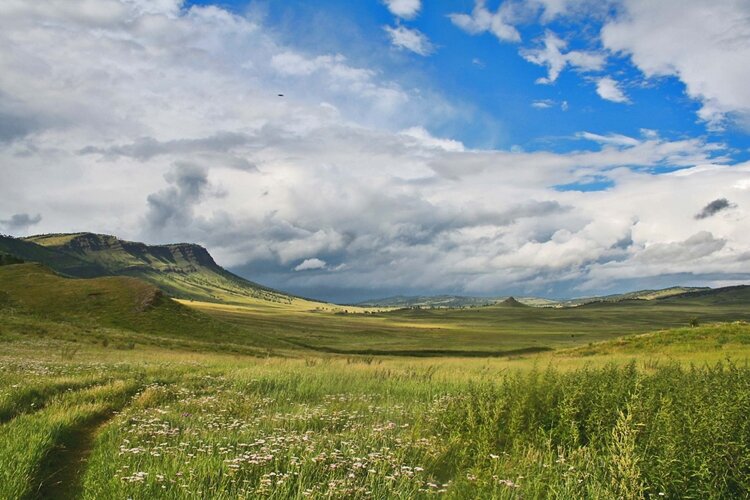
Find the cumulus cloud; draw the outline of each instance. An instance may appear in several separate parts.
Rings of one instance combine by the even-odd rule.
[[[310,259],[306,259],[298,265],[294,267],[294,271],[317,270],[326,268],[326,262],[320,259],[316,258],[312,258]]]
[[[520,34],[513,24],[514,16],[511,8],[512,4],[509,2],[502,3],[494,13],[487,8],[485,0],[476,0],[474,8],[471,14],[459,13],[450,14],[449,17],[454,25],[466,32],[475,35],[488,32],[504,42],[518,42],[522,40]]]
[[[617,3],[617,0],[528,0],[524,5],[529,9],[534,11],[541,12],[540,16],[543,23],[549,23],[560,17],[567,17],[585,15],[585,16],[602,17],[606,16],[611,7]]]
[[[180,224],[187,224],[191,221],[194,205],[202,200],[209,188],[206,168],[187,162],[178,162],[173,169],[164,176],[170,187],[147,196],[148,208],[146,220],[150,229],[157,232],[169,225],[174,227]]]
[[[412,29],[399,25],[394,27],[386,26],[383,27],[390,39],[393,46],[399,48],[408,50],[422,56],[427,56],[434,52],[434,47],[426,35],[416,29]]]
[[[522,49],[521,54],[526,60],[534,64],[547,67],[548,75],[537,79],[536,83],[543,84],[550,84],[555,82],[562,71],[568,66],[580,71],[593,71],[602,69],[607,59],[603,54],[591,51],[582,51],[572,50],[564,52],[567,46],[567,42],[548,29],[543,39],[543,47]]]
[[[18,213],[13,215],[8,219],[4,220],[0,219],[0,224],[6,230],[13,234],[22,233],[28,230],[32,226],[36,225],[41,222],[42,218],[40,214],[33,215],[33,216],[27,213]]]
[[[698,115],[713,127],[720,127],[729,116],[736,115],[744,125],[749,123],[750,109],[750,67],[747,63],[750,58],[750,3],[733,0],[719,0],[708,3],[701,0],[665,0],[656,2],[648,0],[625,0],[620,7],[620,14],[606,23],[601,32],[602,44],[611,51],[628,56],[646,77],[675,76],[685,84],[687,94],[703,104]]]
[[[528,0],[521,2],[505,1],[493,12],[486,7],[486,0],[476,0],[471,14],[456,13],[449,16],[454,24],[470,34],[491,32],[502,42],[521,42],[521,37],[516,26],[534,20],[545,26],[558,19],[572,27],[562,39],[549,31],[540,47],[523,47],[521,55],[531,62],[548,68],[548,76],[537,79],[537,83],[553,83],[567,65],[582,71],[600,71],[608,58],[626,58],[649,79],[672,76],[684,83],[687,95],[701,104],[698,114],[711,130],[721,130],[731,121],[750,131],[750,67],[744,62],[750,59],[750,3],[733,0],[718,0],[707,5],[703,0],[667,0],[655,2],[648,0]],[[630,102],[619,84],[607,76],[597,79],[597,92],[603,99],[624,103]],[[567,37],[602,49],[565,52]]]
[[[721,198],[712,201],[707,204],[699,213],[695,215],[695,219],[705,219],[713,216],[719,212],[728,209],[734,206],[725,198]]]
[[[45,214],[34,226],[35,231],[94,230],[152,242],[195,241],[208,247],[220,263],[263,283],[302,294],[347,300],[396,292],[521,293],[567,296],[574,287],[601,290],[627,279],[658,277],[668,273],[693,273],[719,280],[745,273],[750,241],[743,209],[750,201],[750,164],[730,162],[724,145],[699,138],[669,139],[649,130],[633,137],[597,129],[574,136],[581,146],[569,152],[471,149],[443,131],[456,109],[442,97],[390,80],[377,68],[353,63],[344,56],[287,46],[261,24],[217,7],[183,7],[181,3],[104,0],[74,7],[65,1],[44,3],[10,0],[0,3],[0,112],[28,120],[23,127],[4,129],[0,147],[3,181],[0,185],[0,213],[15,214],[22,208]],[[695,199],[731,199],[738,207],[731,216],[695,220]],[[607,180],[607,191],[560,191],[555,186],[585,182],[591,179]],[[295,267],[320,261],[329,272],[294,272]],[[479,11],[476,29],[501,31]],[[573,66],[567,46],[556,45],[566,68]]]
[[[677,262],[692,261],[712,254],[722,249],[726,243],[726,240],[719,238],[715,238],[712,233],[705,231],[701,231],[689,237],[683,241],[664,243],[656,243],[645,248],[638,258],[645,262],[652,262],[661,263],[668,262],[672,263]]]
[[[396,16],[407,19],[412,19],[418,14],[421,8],[421,0],[383,0],[390,12]]]
[[[610,77],[602,77],[597,80],[596,85],[596,93],[603,99],[618,103],[629,103],[630,99],[625,94],[620,87],[619,83]]]

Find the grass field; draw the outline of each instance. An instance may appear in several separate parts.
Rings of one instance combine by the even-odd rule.
[[[477,355],[502,355],[569,347],[658,329],[685,326],[695,319],[699,322],[750,320],[750,289],[727,290],[719,301],[712,295],[689,298],[593,304],[568,308],[540,308],[499,305],[467,309],[409,309],[367,314],[325,314],[313,309],[278,309],[263,305],[235,306],[201,302],[182,302],[196,309],[227,323],[271,336],[297,346],[324,352],[347,354],[458,356]]]
[[[0,266],[0,498],[173,499],[298,498],[737,498],[750,497],[750,330],[745,289],[671,299],[590,305],[571,309],[541,309],[507,305],[461,310],[404,310],[368,313],[266,303],[231,305],[170,300],[152,286],[131,278],[64,279],[35,264]],[[697,317],[701,326],[685,326]]]
[[[425,358],[313,355],[284,358],[254,358],[216,353],[195,353],[145,346],[123,351],[92,344],[61,356],[71,342],[33,337],[4,343],[0,362],[0,498],[419,498],[439,495],[451,498],[724,498],[750,495],[750,367],[745,363],[750,349],[750,325],[738,323],[664,331],[572,349],[513,358]]]

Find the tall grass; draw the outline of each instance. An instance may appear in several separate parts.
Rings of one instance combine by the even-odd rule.
[[[699,367],[661,366],[646,374],[633,365],[560,372],[550,369],[491,376],[490,380],[455,383],[432,378],[429,368],[392,370],[378,366],[324,362],[313,367],[303,362],[273,361],[222,373],[195,373],[174,383],[153,385],[101,434],[84,479],[84,498],[340,498],[416,498],[442,494],[451,498],[721,498],[750,496],[750,367],[727,364]]]
[[[37,490],[53,471],[45,471],[42,466],[44,461],[54,448],[65,445],[66,441],[77,428],[98,417],[122,407],[137,387],[136,381],[117,381],[110,384],[97,386],[72,393],[65,393],[58,396],[45,408],[37,413],[21,415],[0,427],[0,498],[14,499],[34,496]]]

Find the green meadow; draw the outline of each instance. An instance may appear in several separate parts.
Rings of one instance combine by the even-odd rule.
[[[476,308],[393,310],[326,305],[305,300],[222,302],[172,298],[156,287],[134,277],[108,276],[84,279],[66,278],[37,263],[0,265],[0,498],[173,499],[298,498],[741,498],[750,496],[750,308],[749,291],[740,287],[647,300],[593,303],[571,308],[534,308],[511,302]]]

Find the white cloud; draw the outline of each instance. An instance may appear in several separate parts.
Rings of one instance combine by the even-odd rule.
[[[326,262],[320,259],[316,258],[311,258],[305,260],[295,267],[294,266],[294,271],[317,270],[326,268]]]
[[[532,49],[524,49],[520,52],[526,60],[534,64],[548,67],[548,76],[537,79],[536,83],[545,84],[550,84],[555,82],[562,71],[568,66],[581,71],[593,71],[602,69],[606,61],[605,55],[590,51],[574,51],[562,52],[567,46],[567,42],[560,38],[554,33],[548,30],[545,34],[543,41],[543,47]]]
[[[384,0],[384,2],[392,14],[401,18],[410,19],[414,18],[419,12],[421,8],[421,0]]]
[[[605,17],[614,4],[615,6],[618,0],[527,0],[525,4],[529,10],[534,10],[541,11],[540,19],[542,23],[548,23],[560,17],[584,16],[591,17]]]
[[[519,42],[521,38],[520,34],[513,24],[513,15],[509,7],[512,5],[508,2],[503,3],[494,13],[487,9],[485,0],[476,0],[474,8],[471,14],[457,13],[450,14],[449,17],[454,24],[466,32],[474,35],[489,32],[503,42]]]
[[[416,29],[412,29],[399,25],[394,27],[384,26],[383,28],[389,36],[393,46],[411,51],[422,56],[427,56],[434,52],[434,46],[430,41],[423,33]]]
[[[438,148],[447,151],[464,151],[465,147],[460,141],[450,139],[438,138],[432,135],[423,127],[411,127],[400,132],[401,135],[412,138],[417,140],[418,144],[432,148]]]
[[[747,273],[750,164],[729,165],[722,145],[699,139],[668,140],[649,130],[636,137],[583,131],[578,138],[594,142],[570,153],[475,150],[446,135],[436,123],[452,112],[449,103],[386,79],[377,68],[353,63],[341,55],[299,51],[280,42],[263,26],[215,7],[191,7],[148,14],[131,1],[99,0],[73,8],[66,1],[40,3],[8,0],[0,4],[0,112],[17,118],[0,138],[0,220],[31,224],[37,232],[94,230],[152,242],[193,241],[206,245],[220,261],[261,282],[315,296],[321,290],[373,288],[372,295],[388,291],[496,292],[511,289],[556,296],[575,286],[604,288],[630,278],[685,272],[725,281]],[[602,178],[613,183],[605,192],[559,191],[554,187]],[[734,208],[699,220],[694,218],[709,202],[727,198]],[[338,272],[293,272],[306,261]],[[683,168],[677,173],[653,176],[653,170]]]
[[[620,134],[613,134],[603,135],[586,132],[582,132],[576,135],[583,139],[584,139],[604,144],[619,146],[632,147],[642,144],[640,140]],[[650,139],[657,139],[658,137],[651,136]]]
[[[618,103],[629,103],[630,100],[621,89],[618,82],[610,77],[602,77],[597,80],[596,89],[597,94],[603,99]]]
[[[540,100],[536,100],[531,103],[532,107],[539,109],[547,109],[552,107],[555,103],[553,100],[549,99],[544,99]]]
[[[624,0],[621,14],[604,26],[601,33],[602,42],[607,49],[630,56],[633,63],[648,77],[675,76],[685,84],[687,95],[701,102],[700,117],[714,127],[720,126],[729,117],[735,114],[741,123],[750,124],[750,67],[747,63],[750,59],[750,3],[736,0],[717,0],[708,3],[702,0]]]

